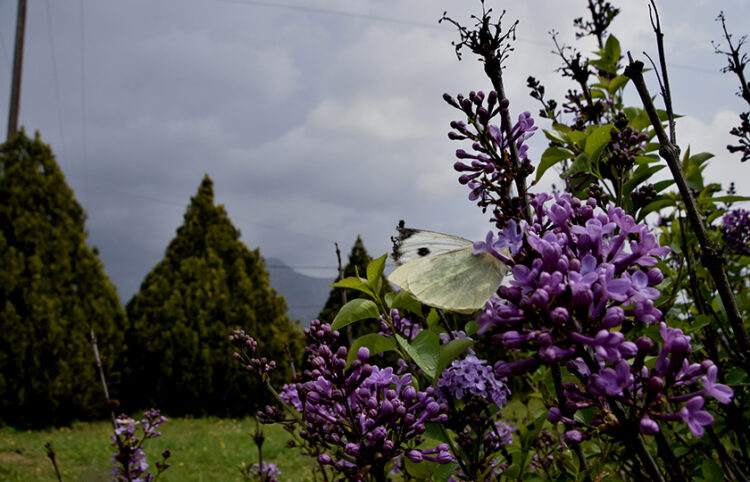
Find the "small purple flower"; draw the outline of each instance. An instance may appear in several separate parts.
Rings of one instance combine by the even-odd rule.
[[[681,418],[686,422],[693,435],[700,438],[704,432],[703,426],[710,425],[714,420],[712,415],[702,409],[704,404],[704,400],[701,396],[697,396],[690,399],[678,413]]]
[[[726,404],[730,403],[733,396],[733,390],[725,384],[716,383],[718,372],[718,367],[712,363],[707,371],[705,376],[700,379],[703,387],[703,391],[704,395],[713,397],[722,404]]]
[[[494,403],[500,408],[505,405],[509,391],[506,385],[495,378],[492,367],[487,365],[486,360],[481,360],[472,354],[461,360],[454,360],[451,365],[443,371],[436,384],[441,395],[448,394],[460,400],[472,395]]]
[[[281,472],[278,468],[274,463],[264,461],[261,468],[258,463],[254,463],[248,470],[248,474],[256,476],[260,480],[271,482],[278,482],[277,475],[281,475]],[[321,457],[325,456],[327,454],[322,454]]]
[[[750,255],[750,211],[743,209],[736,209],[726,213],[722,219],[722,227],[723,235],[727,248],[732,252],[744,255]]]

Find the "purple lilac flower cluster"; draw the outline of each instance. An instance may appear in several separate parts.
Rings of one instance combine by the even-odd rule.
[[[739,254],[750,255],[750,212],[743,209],[736,209],[724,214],[722,221],[723,225],[722,229],[727,248],[731,251]]]
[[[607,146],[607,166],[609,172],[604,172],[604,174],[615,179],[622,179],[625,173],[631,170],[638,155],[642,153],[649,138],[648,135],[634,129],[627,125],[627,118],[622,122],[615,122],[616,128],[612,128],[610,132],[611,139]]]
[[[248,470],[248,474],[258,478],[258,480],[265,482],[278,482],[277,475],[281,475],[281,471],[274,463],[266,462],[262,462],[262,469],[258,463],[254,463]]]
[[[468,186],[471,191],[468,199],[475,201],[484,209],[491,205],[495,206],[495,217],[499,227],[503,226],[508,219],[517,218],[519,214],[517,201],[511,198],[511,186],[516,178],[528,176],[534,170],[527,156],[528,146],[526,142],[537,129],[529,112],[523,112],[512,127],[494,125],[490,122],[497,116],[508,112],[509,100],[499,99],[497,92],[492,91],[486,96],[482,91],[476,92],[471,91],[468,98],[460,94],[455,98],[446,93],[443,97],[445,101],[465,114],[468,121],[453,121],[450,125],[453,130],[448,135],[451,140],[470,140],[472,144],[472,153],[458,148],[455,156],[460,160],[453,165],[456,170],[463,173],[459,178],[459,182]],[[510,161],[507,151],[511,144],[515,144],[521,164],[517,170]]]
[[[286,385],[280,396],[287,403],[298,409],[302,413],[303,426],[299,436],[325,451],[318,455],[318,462],[339,472],[349,480],[362,480],[367,470],[383,471],[389,462],[408,451],[407,456],[415,461],[420,453],[423,459],[446,463],[454,459],[446,448],[435,449],[417,448],[429,422],[440,423],[447,420],[447,406],[436,401],[433,387],[419,391],[412,386],[411,374],[397,376],[391,367],[382,368],[368,363],[370,355],[368,348],[360,348],[354,361],[347,369],[347,348],[342,346],[333,351],[331,347],[336,345],[339,333],[330,329],[330,325],[314,320],[306,333],[313,341],[306,349],[311,368],[304,371],[304,382]]]
[[[394,333],[399,335],[410,341],[412,341],[422,330],[420,323],[412,321],[402,316],[397,309],[391,310],[392,328],[385,322],[384,316],[381,316],[380,320],[381,328],[379,334],[386,337],[392,337]]]
[[[730,130],[730,134],[738,138],[739,145],[727,145],[727,149],[732,153],[738,152],[742,153],[741,162],[744,162],[750,159],[750,112],[745,112],[740,114],[741,123],[740,126],[734,127]]]
[[[255,374],[265,380],[270,373],[277,366],[274,360],[269,360],[265,357],[257,358],[255,355],[257,347],[257,341],[242,330],[234,330],[229,337],[229,341],[239,350],[232,355],[245,367],[248,372]]]
[[[447,395],[462,400],[471,396],[477,397],[494,404],[499,408],[504,408],[509,391],[506,385],[495,377],[492,367],[487,365],[487,361],[478,359],[475,355],[469,355],[462,359],[454,360],[442,373],[436,384],[440,399],[447,400]]]
[[[624,335],[639,323],[654,324],[663,316],[652,302],[661,295],[656,287],[664,277],[655,265],[658,257],[670,252],[668,248],[660,246],[646,225],[637,223],[620,208],[610,207],[604,212],[596,208],[596,200],[590,199],[584,203],[568,194],[556,195],[549,206],[552,196],[541,194],[532,201],[535,217],[533,226],[522,225],[523,243],[513,256],[513,281],[497,290],[499,298],[491,299],[477,321],[482,331],[491,330],[493,342],[510,349],[522,349],[531,355],[515,362],[498,361],[494,367],[496,376],[515,374],[536,366],[567,361],[567,370],[578,378],[578,383],[565,383],[566,406],[551,408],[550,421],[565,423],[567,443],[581,442],[596,425],[604,424],[614,404],[621,404],[633,414],[638,414],[641,433],[657,433],[660,427],[651,417],[664,421],[684,420],[697,437],[704,433],[701,427],[713,421],[703,408],[703,396],[712,396],[724,404],[731,398],[731,389],[716,382],[717,367],[710,360],[691,365],[686,358],[691,351],[690,338],[679,330],[660,325],[663,342],[656,366],[650,370],[644,366],[644,359],[655,346],[651,338],[641,337],[635,342],[626,340]],[[593,406],[602,409],[595,423],[585,427],[571,417],[576,410]],[[479,249],[491,251],[510,242],[506,233],[500,233],[498,241],[489,236],[485,243],[478,243]],[[703,390],[678,395],[698,380],[703,386]],[[674,413],[668,411],[682,402],[688,402]],[[520,231],[510,236],[517,247]]]
[[[146,440],[157,438],[161,436],[161,432],[157,430],[160,425],[168,420],[161,415],[159,410],[152,409],[145,412],[143,420],[137,421],[124,414],[118,416],[115,420],[114,434],[110,435],[113,441],[111,445],[117,447],[117,452],[112,456],[111,461],[115,465],[110,473],[116,481],[141,482],[149,482],[155,480],[158,475],[172,465],[165,461],[172,455],[168,449],[162,452],[162,460],[155,463],[157,470],[156,474],[151,473],[143,449],[143,445]],[[143,434],[139,437],[136,433],[139,426]]]

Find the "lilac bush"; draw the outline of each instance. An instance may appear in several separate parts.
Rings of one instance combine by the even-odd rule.
[[[360,291],[367,297],[347,303],[330,326],[314,320],[306,333],[310,342],[303,376],[276,391],[267,380],[275,362],[256,356],[257,342],[240,331],[232,334],[236,357],[250,373],[264,380],[278,402],[259,415],[288,428],[303,451],[315,459],[325,479],[387,481],[389,474],[407,480],[601,480],[609,478],[683,480],[699,469],[705,480],[725,476],[745,481],[750,468],[748,425],[727,423],[732,417],[745,421],[745,394],[734,388],[749,381],[747,357],[732,338],[742,331],[729,324],[702,262],[714,253],[697,253],[695,240],[681,218],[686,199],[665,191],[673,181],[649,181],[662,167],[653,140],[661,118],[672,119],[671,106],[651,117],[646,109],[623,107],[623,90],[632,77],[622,71],[619,41],[605,32],[619,11],[603,0],[589,2],[592,21],[575,20],[582,36],[596,36],[600,48],[592,60],[553,39],[563,63],[562,74],[578,83],[562,106],[545,97],[544,87],[532,77],[527,82],[553,128],[543,131],[550,143],[537,165],[527,143],[539,128],[528,111],[511,120],[510,101],[504,98],[501,61],[508,56],[516,24],[504,33],[484,6],[473,31],[444,16],[460,30],[456,51],[465,46],[478,55],[495,89],[442,98],[462,115],[450,125],[449,138],[471,147],[456,149],[458,181],[469,189],[469,199],[490,215],[494,229],[474,245],[474,255],[487,253],[509,267],[507,279],[474,317],[421,306],[418,293],[383,293],[385,257],[372,261],[364,277],[345,278],[333,286]],[[714,221],[725,211],[716,204],[745,200],[735,196],[713,199],[717,186],[704,183],[701,174],[709,155],[687,153],[682,164],[690,173],[690,188]],[[711,227],[714,239],[722,235],[726,254],[749,255],[748,212],[739,208],[724,215],[721,228]],[[556,166],[567,192],[526,194],[525,180],[536,168],[537,179]],[[352,323],[380,316],[380,328],[343,347],[337,330]],[[729,273],[739,292],[747,288],[744,265]],[[648,225],[650,213],[662,214],[659,228]]]
[[[167,460],[171,454],[169,450],[162,451],[162,460],[155,461],[156,473],[149,471],[149,466],[143,446],[146,441],[160,437],[161,433],[158,429],[160,425],[167,421],[166,417],[162,416],[159,410],[152,409],[145,412],[142,420],[138,421],[124,414],[118,416],[115,420],[115,432],[110,436],[113,441],[111,445],[117,448],[111,459],[114,466],[110,473],[115,481],[132,482],[153,482],[171,465]]]

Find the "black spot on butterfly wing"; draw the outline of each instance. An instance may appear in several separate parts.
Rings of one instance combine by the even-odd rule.
[[[401,264],[400,259],[402,254],[401,247],[402,242],[418,232],[418,230],[407,228],[406,229],[404,220],[400,220],[396,228],[399,236],[391,237],[392,245],[392,251],[391,256],[396,264]],[[420,254],[420,256],[424,256],[427,254]]]

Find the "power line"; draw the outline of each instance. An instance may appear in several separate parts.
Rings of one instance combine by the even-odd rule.
[[[11,62],[10,57],[5,44],[4,38],[2,34],[2,31],[0,29],[0,46],[2,49],[4,55],[5,61],[4,65],[5,65],[7,70],[10,72],[11,67]]]
[[[87,136],[86,135],[86,129],[85,76],[85,28],[84,5],[84,0],[80,0],[80,39],[81,61],[81,111],[82,133],[82,156],[84,167],[84,176],[86,181],[84,184],[84,197],[86,205],[88,205],[88,194],[87,190],[88,182]]]
[[[211,0],[228,3],[251,6],[259,6],[269,8],[298,11],[308,13],[368,20],[387,23],[408,25],[434,29],[442,29],[442,25],[400,19],[367,14],[363,14],[352,12],[289,4],[278,3],[259,0]]]
[[[54,47],[53,32],[52,27],[51,12],[49,0],[45,0],[47,19],[48,35],[50,43],[50,48],[52,60],[53,72],[53,78],[55,85],[55,89],[57,108],[57,114],[60,132],[63,155],[63,157],[67,160],[66,146],[63,126],[61,100],[60,92],[58,71],[55,51]]]
[[[210,1],[249,6],[256,6],[275,9],[279,9],[324,15],[359,19],[393,24],[408,25],[423,28],[449,30],[450,27],[441,25],[437,23],[428,23],[374,15],[357,13],[353,12],[312,7],[259,0],[210,0]],[[683,70],[714,74],[720,74],[720,72],[681,64],[672,64],[672,67]],[[552,47],[552,43],[548,41],[537,40],[520,36],[516,36],[519,42]]]
[[[149,195],[137,193],[99,184],[90,183],[86,178],[82,180],[72,177],[68,177],[71,181],[75,181],[84,184],[86,188],[91,187],[99,189],[108,193],[112,193],[144,199],[176,207],[185,208],[187,204],[161,198]],[[260,222],[233,215],[229,217],[236,222],[237,221],[252,225],[303,236],[320,240],[330,243],[334,243],[334,240],[326,238],[313,234],[278,226]]]

